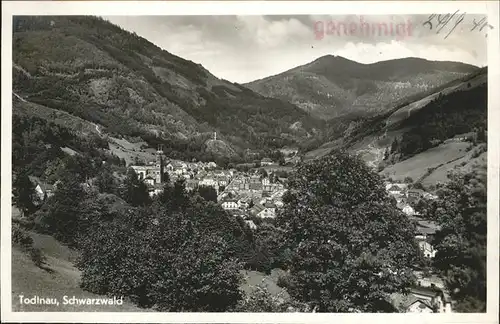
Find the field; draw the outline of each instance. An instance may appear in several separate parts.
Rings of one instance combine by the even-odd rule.
[[[442,182],[446,181],[446,173],[456,165],[471,159],[474,150],[466,152],[471,143],[463,142],[450,143],[442,144],[437,147],[428,150],[401,162],[395,164],[384,169],[381,174],[396,181],[403,181],[405,177],[410,177],[415,181],[422,178],[424,185],[434,184],[438,181]]]
[[[454,161],[446,164],[440,167],[435,170],[428,176],[423,179],[422,184],[426,186],[440,182],[447,182],[447,175],[450,170],[457,169],[462,172],[468,173],[472,170],[474,165],[487,165],[487,152],[482,152],[479,156],[475,157],[476,153],[475,152],[481,148],[479,146],[468,152],[465,156]]]
[[[17,247],[12,247],[12,311],[48,311],[77,312],[81,311],[90,312],[100,311],[111,312],[129,312],[148,311],[135,306],[131,303],[125,300],[123,305],[63,305],[63,296],[82,298],[102,298],[103,296],[96,295],[83,290],[79,286],[80,274],[79,270],[74,267],[72,263],[76,256],[75,252],[62,245],[50,236],[31,233],[34,240],[34,246],[40,248],[47,259],[47,265],[49,269],[46,270],[36,267],[28,255]],[[57,298],[60,302],[59,306],[53,305],[22,305],[19,300],[20,295],[27,297],[40,296],[38,297]]]
[[[155,160],[155,150],[151,148],[145,149],[141,149],[141,145],[148,145],[144,142],[132,143],[124,139],[120,139],[112,137],[109,137],[109,148],[112,153],[120,158],[123,158],[128,166],[134,163],[136,157],[140,160],[146,162]]]

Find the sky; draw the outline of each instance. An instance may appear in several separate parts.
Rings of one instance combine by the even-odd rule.
[[[171,53],[200,64],[217,77],[234,82],[243,83],[277,74],[312,61],[324,55],[338,55],[365,64],[392,59],[408,57],[416,57],[440,61],[456,61],[484,67],[487,63],[486,48],[487,22],[477,15],[462,15],[458,13],[450,19],[444,15],[440,17],[427,15],[370,15],[366,16],[348,15],[322,16],[318,15],[274,16],[235,16],[103,16],[107,20],[141,36]]]

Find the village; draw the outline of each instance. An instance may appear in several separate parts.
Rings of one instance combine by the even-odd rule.
[[[284,206],[283,197],[287,190],[287,177],[283,177],[283,172],[267,170],[262,167],[277,166],[278,163],[269,158],[263,158],[260,163],[260,167],[242,171],[235,168],[223,169],[214,162],[189,162],[177,160],[171,160],[165,157],[161,147],[156,151],[156,161],[151,161],[143,165],[133,165],[129,166],[147,186],[151,197],[160,193],[166,180],[173,183],[180,179],[184,180],[186,191],[192,192],[202,187],[210,187],[215,191],[218,204],[231,215],[242,217],[251,229],[255,229],[263,222],[273,222],[278,212]],[[421,199],[432,200],[439,198],[434,194],[427,192],[422,189],[412,188],[410,183],[398,183],[386,181],[385,188],[389,196],[395,200],[398,208],[408,217],[408,221],[413,222],[416,226],[415,238],[424,258],[430,260],[435,257],[437,251],[431,244],[434,234],[440,229],[436,222],[426,219],[416,211],[416,205]],[[394,302],[402,305],[409,312],[451,312],[451,301],[445,289],[443,280],[435,275],[419,269],[415,269],[414,273],[418,279],[417,286],[413,288],[411,294],[405,296],[397,294],[393,295]],[[58,184],[51,185],[44,183],[35,177],[29,177],[35,186],[35,190],[38,200],[43,201],[52,195]]]
[[[283,197],[287,190],[287,179],[272,171],[267,172],[262,168],[256,168],[246,171],[239,171],[233,168],[229,169],[222,169],[214,162],[189,162],[172,160],[167,162],[163,160],[163,152],[159,149],[156,162],[145,166],[131,166],[148,185],[151,195],[157,194],[161,189],[162,171],[168,174],[168,179],[173,182],[179,179],[185,179],[186,191],[193,191],[200,187],[211,187],[217,192],[217,202],[225,210],[233,215],[242,217],[251,229],[256,229],[260,222],[272,221],[283,206]],[[407,183],[397,183],[385,182],[386,190],[389,196],[395,199],[398,209],[408,216],[408,220],[416,225],[415,239],[422,253],[423,257],[429,260],[435,257],[436,251],[431,243],[432,239],[439,227],[434,221],[427,220],[414,209],[418,202],[422,199],[433,200],[439,198],[434,194],[427,192],[422,189],[413,188]],[[411,294],[404,296],[397,294],[393,295],[394,302],[400,304],[409,312],[451,312],[451,300],[442,279],[435,275],[416,268],[414,272],[417,278],[417,286],[412,289]],[[269,158],[263,158],[259,166],[271,166],[279,164]]]
[[[151,196],[158,194],[162,190],[164,181],[168,179],[172,183],[180,179],[184,179],[186,191],[190,192],[196,190],[200,187],[211,187],[216,191],[217,201],[223,209],[236,216],[241,216],[252,229],[257,228],[253,219],[275,218],[277,209],[283,206],[282,198],[285,192],[287,178],[280,176],[279,172],[266,171],[262,168],[246,171],[239,171],[235,168],[227,169],[222,169],[214,162],[188,162],[177,160],[166,160],[160,147],[156,154],[156,161],[143,165],[134,165],[130,166],[147,185]],[[266,157],[259,162],[261,167],[277,165],[279,164]]]

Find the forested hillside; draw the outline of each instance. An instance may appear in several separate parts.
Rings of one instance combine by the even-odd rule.
[[[217,130],[219,139],[224,141],[239,153],[246,148],[256,149],[275,148],[297,143],[320,131],[322,124],[294,105],[259,95],[246,88],[215,77],[200,65],[173,55],[138,36],[128,32],[100,18],[72,16],[62,17],[19,17],[14,18],[13,53],[13,91],[26,101],[38,104],[40,109],[46,107],[66,112],[101,126],[103,131],[113,136],[124,136],[131,140],[142,138],[152,145],[162,142],[165,148],[179,155],[186,155],[185,150],[192,153],[184,158],[201,158],[206,148],[205,141]],[[48,111],[44,117],[50,121],[52,116]]]
[[[350,118],[373,116],[390,110],[397,101],[408,99],[417,94],[437,87],[476,71],[477,67],[457,62],[446,62],[430,61],[418,58],[405,58],[378,62],[370,64],[363,64],[338,56],[326,55],[309,63],[279,74],[245,84],[249,88],[263,95],[288,101],[296,105],[315,116],[328,120],[342,118]]]

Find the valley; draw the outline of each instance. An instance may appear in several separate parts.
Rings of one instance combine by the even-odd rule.
[[[240,312],[337,312],[485,312],[486,182],[488,135],[488,68],[457,62],[408,57],[364,64],[340,56],[326,55],[281,73],[241,85],[215,76],[202,65],[176,55],[98,16],[15,16],[14,21],[12,111],[12,300],[15,311],[77,311],[78,306],[21,305],[18,295],[77,295],[82,298],[125,297],[121,307],[88,307],[87,311]]]

